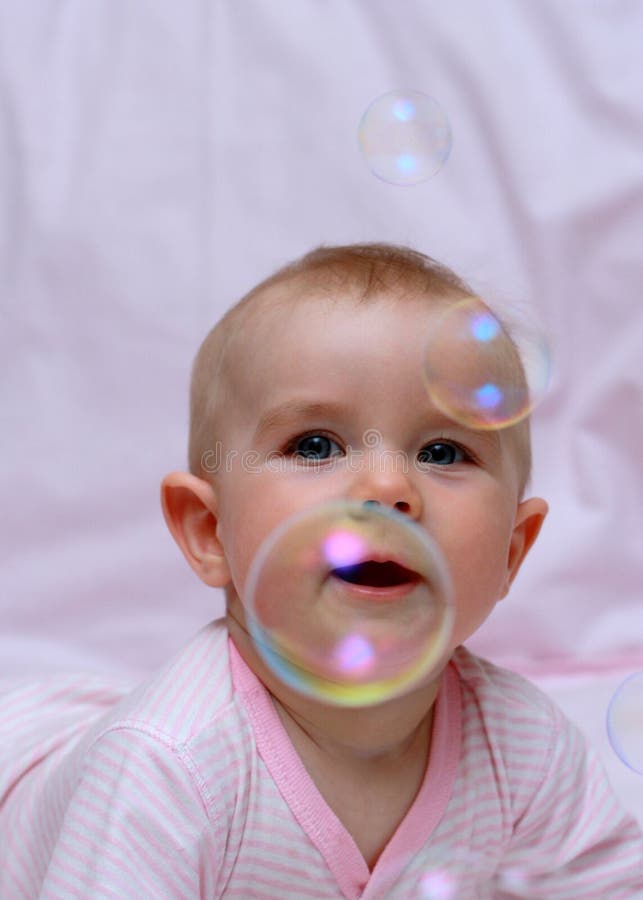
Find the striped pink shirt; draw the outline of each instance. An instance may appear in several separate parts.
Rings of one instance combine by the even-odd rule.
[[[235,651],[222,620],[205,627],[173,662],[132,693],[98,678],[53,677],[45,681],[6,685],[0,704],[0,899],[30,898],[139,900],[213,898],[277,900],[316,898],[416,898],[420,900],[474,900],[519,897],[576,900],[643,899],[643,838],[634,820],[620,809],[598,761],[581,736],[545,695],[521,678],[458,648],[443,675],[435,709],[432,744],[425,777],[419,794],[371,872],[350,835],[325,802],[288,739],[267,691]]]

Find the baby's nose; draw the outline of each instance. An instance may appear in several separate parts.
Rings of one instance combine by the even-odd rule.
[[[382,469],[364,470],[357,474],[349,492],[351,499],[360,502],[367,507],[377,505],[391,508],[414,519],[419,519],[422,514],[422,499],[415,484],[409,474],[398,470],[386,469]]]
[[[410,511],[410,505],[407,501],[403,500],[398,500],[392,505],[395,509],[403,513],[408,514]],[[363,505],[366,507],[375,506],[381,506],[380,501],[376,500],[370,499],[364,501]]]

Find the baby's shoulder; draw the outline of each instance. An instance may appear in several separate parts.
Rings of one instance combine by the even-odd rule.
[[[461,646],[456,649],[451,661],[459,678],[462,703],[462,719],[464,731],[484,733],[486,740],[502,749],[505,755],[516,749],[522,756],[530,748],[535,758],[548,755],[556,741],[577,730],[552,700],[540,689],[521,675],[496,665]]]
[[[232,721],[240,715],[235,703],[230,666],[228,635],[225,620],[212,621],[202,629],[161,669],[149,677],[119,700],[108,713],[97,722],[85,742],[87,746],[114,730],[144,733],[175,750],[197,745],[204,732],[211,736],[236,728]]]
[[[186,795],[190,793],[209,807],[215,803],[220,812],[228,792],[236,793],[245,782],[242,773],[252,768],[252,746],[250,725],[234,693],[231,675],[227,629],[223,620],[217,620],[204,628],[163,668],[122,698],[87,731],[64,766],[66,779],[74,781],[81,772],[90,774],[107,765],[126,776],[141,771],[156,784],[157,791],[170,795],[184,782]],[[119,790],[115,783],[110,789]]]
[[[457,672],[462,705],[461,722],[460,776],[471,787],[494,794],[505,811],[504,822],[516,822],[530,806],[534,797],[545,784],[563,784],[570,764],[581,778],[587,767],[587,749],[584,737],[547,695],[523,677],[475,655],[463,647],[458,647],[451,661]]]

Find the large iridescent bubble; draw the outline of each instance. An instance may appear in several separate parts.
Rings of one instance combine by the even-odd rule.
[[[436,676],[444,664],[453,625],[450,580],[437,546],[421,528],[405,516],[385,507],[351,502],[333,502],[298,514],[280,525],[261,546],[252,563],[243,596],[249,630],[260,656],[279,679],[303,694],[334,705],[350,707],[374,705],[407,692]]]
[[[452,141],[449,121],[443,109],[434,98],[415,90],[394,91],[381,95],[371,103],[363,115],[358,128],[358,143],[364,159],[371,172],[383,181],[396,185],[414,185],[429,179],[441,169],[450,154]]]
[[[525,314],[515,320],[511,332],[501,319],[477,296],[447,304],[429,325],[425,356],[425,381],[433,403],[450,418],[468,427],[483,430],[502,429],[513,425],[525,418],[544,397],[550,379],[550,358],[549,349],[543,333],[533,320]]]

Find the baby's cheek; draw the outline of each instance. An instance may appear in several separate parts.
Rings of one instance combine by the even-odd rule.
[[[502,595],[506,576],[506,556],[504,551],[497,550],[469,554],[466,567],[451,571],[454,591],[453,599],[456,617],[455,629],[459,634],[460,642],[473,633],[487,618]]]

